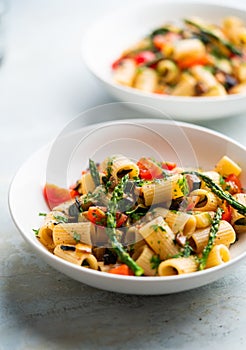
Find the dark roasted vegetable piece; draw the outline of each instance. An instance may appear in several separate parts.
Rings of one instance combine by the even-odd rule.
[[[76,247],[75,246],[67,245],[61,245],[61,249],[65,251],[75,251],[76,249]]]
[[[201,186],[201,181],[198,176],[197,176],[193,174],[186,174],[185,176],[188,184],[189,190],[192,191],[200,188]]]
[[[105,265],[115,264],[117,261],[117,255],[111,250],[107,248],[106,248],[105,252],[103,256],[103,260]]]
[[[192,174],[196,175],[202,179],[211,190],[214,193],[221,199],[226,200],[228,203],[229,204],[241,214],[244,215],[246,215],[246,206],[245,206],[237,201],[235,199],[230,193],[226,192],[212,180],[207,176],[203,174],[196,171],[186,171],[182,173],[183,175],[188,174]]]
[[[161,27],[159,28],[158,28],[151,33],[150,36],[152,39],[156,36],[156,35],[165,34],[171,31],[167,28],[165,27]]]
[[[100,178],[98,170],[96,165],[94,161],[90,159],[89,160],[89,167],[92,178],[96,187],[100,185]]]
[[[195,22],[191,20],[187,19],[185,19],[184,22],[197,28],[201,33],[201,34],[209,39],[211,39],[212,43],[214,43],[214,41],[223,46],[232,53],[239,56],[242,56],[243,54],[240,50],[231,43],[228,41],[222,38],[221,38],[210,30]]]

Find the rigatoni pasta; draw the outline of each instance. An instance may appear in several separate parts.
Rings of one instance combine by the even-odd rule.
[[[72,188],[73,198],[60,203],[55,199],[56,205],[47,214],[41,213],[46,218],[37,233],[37,238],[50,252],[62,259],[79,266],[109,273],[142,276],[170,276],[192,273],[230,261],[230,248],[238,237],[246,231],[246,197],[238,176],[241,172],[241,167],[227,155],[220,158],[214,168],[202,170],[186,170],[172,162],[156,160],[147,156],[135,161],[123,155],[114,155],[107,158],[98,164],[90,160],[88,169],[82,172],[82,176]]]
[[[246,36],[246,25],[240,18],[228,16],[222,19],[221,23],[211,23],[197,17],[184,19],[183,25],[167,24],[155,29],[131,47],[123,51],[121,55],[112,65],[113,78],[116,83],[150,93],[157,93],[161,95],[196,97],[213,97],[246,92],[246,62],[245,58]]]

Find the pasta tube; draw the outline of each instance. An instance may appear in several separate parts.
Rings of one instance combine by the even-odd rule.
[[[194,217],[196,221],[196,228],[204,228],[210,226],[212,222],[214,216],[214,212],[210,211],[212,212],[198,212],[194,214]]]
[[[174,258],[168,259],[160,263],[159,267],[158,268],[158,275],[161,276],[168,276],[177,275],[195,272],[198,268],[198,264],[196,260],[194,258],[190,257],[182,257],[178,258]]]
[[[208,96],[206,97],[213,96],[222,96],[227,95],[226,89],[224,88],[222,84],[217,83],[217,84],[209,88],[210,89],[201,95],[201,96],[205,97]]]
[[[91,239],[91,235],[94,231],[94,225],[90,222],[82,222],[78,223],[67,223],[56,225],[53,230],[53,240],[55,245],[62,244],[75,244],[79,241],[90,245],[92,244]]]
[[[218,244],[220,245],[215,245],[210,252],[207,259],[206,264],[206,268],[210,268],[215,266],[220,265],[229,261],[230,259],[230,253],[228,247],[223,244]]]
[[[178,61],[184,60],[191,57],[197,58],[195,57],[203,57],[206,53],[206,49],[203,43],[199,39],[195,39],[191,38],[193,39],[186,39],[178,41],[176,43],[174,47],[173,58]]]
[[[135,252],[132,257],[140,267],[142,267],[144,271],[144,275],[149,276],[155,276],[157,273],[156,269],[153,266],[152,260],[155,255],[155,253],[145,244],[135,251]]]
[[[158,81],[158,76],[155,70],[151,68],[145,68],[141,70],[136,76],[134,84],[134,87],[140,90],[147,92],[154,92],[156,89]]]
[[[217,234],[215,240],[215,245],[219,244],[223,244],[227,246],[235,242],[236,236],[235,232],[233,228],[227,221],[221,220]],[[201,253],[207,244],[208,242],[209,237],[210,227],[208,227],[204,229],[199,229],[194,232],[190,238],[189,241],[190,244],[196,253]]]
[[[40,228],[37,236],[39,240],[47,249],[51,251],[55,248],[55,244],[53,240],[53,229],[57,226],[54,226],[58,223],[59,219],[66,219],[66,215],[62,212],[55,210],[53,210],[45,216],[44,225]]]
[[[90,173],[89,172],[84,174],[83,174],[81,178],[81,184],[82,194],[87,194],[94,191],[96,186]]]
[[[134,245],[134,250],[138,249],[138,247],[140,247],[145,244],[145,243],[142,236],[141,235],[138,231],[138,230],[134,225],[127,230],[125,235],[124,242],[127,246],[132,245]]]
[[[173,230],[174,234],[181,232],[185,235],[187,236],[191,236],[195,230],[196,228],[196,220],[195,216],[184,212],[174,211],[170,210],[167,215],[165,219],[165,220],[172,230]]]
[[[217,80],[216,79],[212,73],[202,67],[202,66],[197,65],[191,68],[190,69],[191,74],[193,75],[196,80],[204,85],[206,89],[211,89],[209,88],[213,87],[218,84]]]
[[[142,194],[144,199],[144,203],[147,207],[151,205],[170,201],[171,199],[175,199],[183,196],[187,189],[185,179],[181,174],[176,174],[160,181],[149,184],[144,184],[142,187]]]
[[[52,235],[52,229],[46,226],[42,226],[39,230],[37,236],[39,240],[48,250],[52,251],[55,247],[55,246]]]
[[[171,93],[171,95],[176,96],[194,96],[195,94],[195,87],[197,82],[195,78],[194,77],[187,73],[182,73],[180,79],[178,83],[173,89]]]
[[[128,158],[122,155],[114,155],[114,156],[107,158],[102,162],[101,166],[101,170],[109,174],[114,178],[117,183],[118,179],[123,177],[124,175],[128,174],[130,179],[131,178],[138,177],[139,173],[139,169],[137,165],[132,161]]]
[[[246,232],[246,217],[238,212],[236,209],[232,208],[231,207],[232,212],[232,216],[231,223],[237,233],[242,233]],[[244,193],[238,193],[233,196],[236,200],[238,202],[246,206],[246,194]]]
[[[86,267],[97,270],[98,269],[98,265],[97,260],[92,254],[82,252],[76,249],[76,246],[72,245],[64,245],[60,244],[55,247],[54,251],[54,255],[55,255],[74,264],[81,266],[83,265]]]
[[[175,255],[179,252],[179,248],[174,243],[175,236],[173,232],[168,225],[163,219],[162,217],[157,217],[140,228],[139,231],[142,236],[155,253],[159,255],[161,260],[164,260],[171,256]]]
[[[161,76],[162,80],[167,83],[175,83],[179,77],[180,73],[180,71],[178,67],[173,61],[169,60],[162,60],[158,63],[157,68],[157,70]]]
[[[114,71],[114,80],[120,84],[127,86],[132,86],[135,78],[136,70],[136,64],[134,60],[132,59],[125,59],[121,61],[118,66]]]
[[[237,94],[244,93],[245,95],[246,91],[246,83],[244,82],[242,83],[241,83],[237,85],[236,85],[232,88],[229,90],[229,94]]]
[[[215,211],[218,205],[218,201],[217,197],[213,192],[205,190],[206,189],[199,189],[192,191],[190,194],[190,196],[196,196],[200,197],[200,198],[197,204],[195,205],[194,210],[197,211]]]

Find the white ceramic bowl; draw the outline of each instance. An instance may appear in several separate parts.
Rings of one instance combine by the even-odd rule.
[[[137,6],[133,5],[115,12],[101,19],[97,19],[95,23],[90,26],[83,40],[82,48],[82,52],[85,63],[94,76],[102,82],[105,88],[115,97],[119,100],[130,102],[135,102],[135,108],[140,108],[139,104],[152,106],[173,118],[178,120],[191,121],[220,118],[236,115],[246,111],[246,94],[217,97],[187,97],[163,96],[158,94],[141,92],[139,90],[122,86],[114,82],[112,77],[111,64],[120,56],[123,51],[160,25],[172,21],[177,22],[187,17],[194,16],[199,16],[214,23],[218,23],[224,16],[238,16],[246,22],[246,4],[233,2],[229,6],[222,2],[211,1],[179,0],[169,0],[165,1],[153,1],[148,4],[144,3]]]
[[[20,169],[13,180],[9,193],[9,205],[12,216],[23,237],[39,256],[56,269],[79,281],[98,288],[118,292],[136,294],[164,294],[178,292],[201,286],[214,281],[229,273],[233,269],[237,270],[239,262],[246,256],[246,235],[240,236],[238,241],[230,248],[232,257],[229,262],[210,269],[185,275],[165,277],[138,277],[114,275],[88,269],[74,265],[53,255],[44,248],[36,238],[32,230],[40,227],[43,218],[38,216],[38,212],[49,212],[42,195],[42,187],[50,172],[56,171],[53,181],[58,185],[64,185],[64,178],[70,184],[80,177],[81,170],[88,165],[88,158],[102,160],[109,155],[120,151],[134,159],[146,155],[160,157],[168,160],[172,160],[183,166],[200,166],[206,169],[211,169],[222,156],[226,154],[240,164],[243,168],[242,183],[246,187],[246,149],[242,146],[227,137],[213,131],[193,125],[179,122],[151,119],[138,119],[108,122],[81,128],[60,137],[52,146],[48,146],[33,155]],[[59,161],[52,170],[53,160],[58,158]]]

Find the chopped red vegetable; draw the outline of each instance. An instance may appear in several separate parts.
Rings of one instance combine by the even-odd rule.
[[[107,208],[105,207],[91,206],[88,210],[87,217],[91,222],[97,225],[104,226],[106,226],[107,221],[107,217],[106,214]],[[126,221],[128,217],[126,214],[119,212],[117,212],[116,215],[116,227],[118,228],[122,226]]]
[[[161,167],[156,163],[150,159],[148,158],[141,158],[137,163],[137,164],[139,168],[139,174],[140,178],[146,180],[150,180],[158,178],[163,178],[163,171]]]
[[[177,167],[176,163],[172,162],[165,161],[167,162],[162,162],[162,169],[171,170],[172,170]]]
[[[132,270],[125,264],[123,264],[121,265],[116,267],[109,270],[108,272],[112,274],[117,274],[122,275],[133,276],[134,274]]]
[[[212,63],[211,62],[207,55],[203,55],[205,56],[196,57],[192,57],[192,56],[185,58],[187,59],[182,58],[178,63],[179,68],[182,69],[187,69],[197,65],[201,65],[203,66],[207,65]]]
[[[154,53],[150,51],[143,51],[139,53],[134,57],[134,59],[137,64],[138,65],[145,64],[154,60],[155,60],[156,57]]]
[[[159,34],[155,35],[153,39],[153,43],[155,46],[157,48],[161,50],[167,43],[171,43],[179,39],[180,39],[180,35],[177,33],[169,32],[165,34]]]
[[[227,190],[232,194],[241,193],[242,191],[242,187],[241,182],[238,177],[234,174],[229,174],[225,179],[226,184],[227,186],[226,190]]]
[[[64,188],[59,187],[53,184],[46,183],[43,189],[43,194],[46,202],[49,208],[52,210],[52,209],[60,204],[70,200],[71,199],[71,195],[69,190]]]
[[[222,215],[222,220],[224,220],[230,222],[232,217],[232,212],[231,207],[228,203],[224,202],[222,205],[223,212]]]

